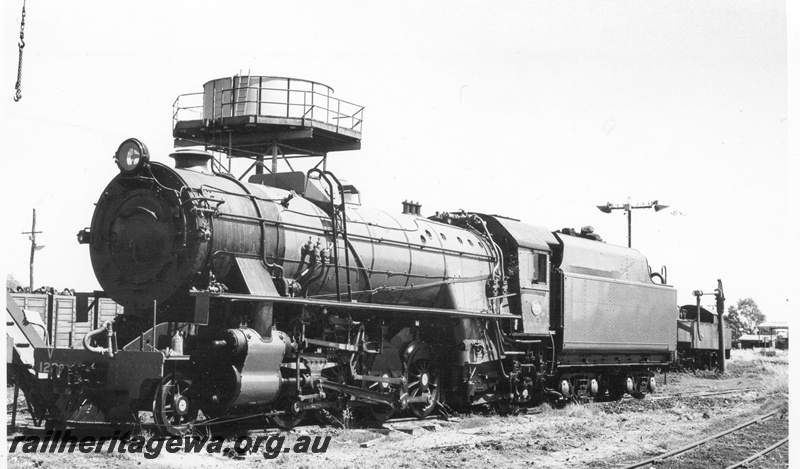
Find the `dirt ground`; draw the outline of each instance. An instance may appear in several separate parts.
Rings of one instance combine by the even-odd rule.
[[[282,453],[269,461],[260,454],[247,455],[243,460],[232,460],[220,454],[161,454],[155,459],[146,459],[143,454],[63,454],[7,452],[8,468],[114,468],[134,466],[196,468],[281,466],[287,468],[417,468],[497,467],[510,468],[571,468],[575,467],[618,468],[671,451],[776,409],[780,411],[775,417],[670,460],[645,467],[710,469],[729,466],[789,435],[789,384],[788,355],[780,353],[775,357],[764,357],[751,351],[735,351],[724,376],[706,372],[668,374],[666,380],[660,375],[658,392],[641,400],[629,399],[613,402],[570,405],[560,410],[544,405],[515,416],[502,416],[489,413],[461,414],[450,420],[405,421],[392,423],[381,429],[349,429],[305,427],[283,434],[288,444],[304,437],[331,437],[326,453]],[[789,444],[746,467],[752,468],[789,468]],[[716,390],[737,390],[723,395],[706,396],[697,392],[711,392]],[[361,447],[364,442],[371,442],[369,447]]]

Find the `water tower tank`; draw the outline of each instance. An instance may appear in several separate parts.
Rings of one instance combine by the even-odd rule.
[[[281,77],[261,76],[235,76],[208,81],[204,86],[203,101],[203,119],[215,119],[251,115],[293,118],[307,118],[326,122],[330,120],[332,87],[311,81]]]
[[[326,154],[331,151],[356,150],[360,148],[363,107],[334,97],[332,88],[324,84],[302,79],[268,76],[237,76],[209,80],[203,87],[203,92],[180,95],[175,102],[173,112],[173,132],[176,147],[204,145],[208,150],[222,151],[232,156],[244,156],[273,152],[276,144],[298,154]]]

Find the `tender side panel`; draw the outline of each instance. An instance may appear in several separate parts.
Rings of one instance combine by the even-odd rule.
[[[562,284],[561,292],[562,356],[565,362],[599,359],[588,355],[615,355],[622,361],[661,361],[669,359],[676,347],[675,319],[677,315],[677,292],[669,286],[655,284],[650,280],[647,259],[636,250],[583,238],[556,233],[563,252],[557,271]]]
[[[564,274],[563,331],[563,353],[571,354],[609,353],[614,352],[641,353],[667,353],[675,350],[675,319],[676,291],[672,289],[574,274]]]

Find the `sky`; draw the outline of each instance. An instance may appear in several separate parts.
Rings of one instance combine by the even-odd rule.
[[[667,210],[634,210],[632,242],[657,272],[664,264],[681,304],[694,303],[693,290],[711,292],[722,278],[729,305],[741,298],[753,298],[771,321],[786,321],[798,307],[796,261],[797,144],[789,141],[789,72],[796,69],[800,30],[787,30],[787,7],[782,1],[614,1],[434,2],[305,1],[301,7],[291,2],[130,1],[74,2],[35,0],[27,1],[21,101],[13,102],[22,0],[4,2],[2,94],[4,147],[2,261],[6,271],[27,285],[30,244],[23,231],[30,231],[32,209],[36,208],[39,250],[36,255],[35,286],[97,290],[86,246],[77,244],[75,233],[90,225],[94,203],[117,169],[111,157],[124,138],[135,137],[146,143],[154,160],[172,165],[172,104],[180,94],[200,92],[205,81],[239,74],[297,77],[330,85],[338,98],[365,106],[362,150],[329,154],[328,168],[360,189],[363,204],[399,213],[403,199],[420,201],[423,215],[462,209],[503,215],[552,229],[590,225],[610,244],[627,244],[627,221],[623,210],[604,215],[595,205],[658,202]]]

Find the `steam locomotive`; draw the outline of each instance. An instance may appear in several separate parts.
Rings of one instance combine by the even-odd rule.
[[[676,360],[677,294],[661,274],[652,272],[645,257],[636,250],[604,243],[591,229],[555,231],[498,215],[458,211],[422,217],[416,204],[407,203],[403,215],[361,206],[358,190],[326,170],[257,174],[245,182],[212,168],[210,153],[191,149],[174,152],[175,168],[150,160],[146,146],[134,138],[121,144],[115,157],[121,172],[109,183],[98,200],[90,228],[77,234],[80,242],[88,245],[93,269],[106,295],[125,307],[125,313],[85,337],[83,349],[36,349],[36,371],[46,378],[49,416],[54,423],[133,422],[142,411],[153,412],[153,421],[165,434],[182,435],[201,423],[264,417],[280,428],[290,428],[313,414],[330,418],[348,412],[380,421],[400,411],[422,418],[444,405],[456,408],[486,404],[524,406],[577,399],[639,397],[656,389],[655,374]]]

